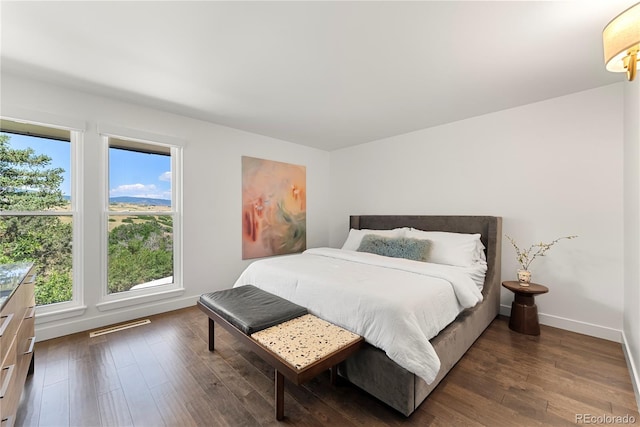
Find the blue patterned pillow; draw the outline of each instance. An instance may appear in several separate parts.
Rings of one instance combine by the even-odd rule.
[[[390,257],[403,258],[418,261],[427,262],[431,245],[429,240],[400,237],[386,237],[373,234],[368,234],[363,237],[357,251],[371,253]]]

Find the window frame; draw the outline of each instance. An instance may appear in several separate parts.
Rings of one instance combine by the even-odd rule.
[[[69,131],[70,157],[70,169],[69,173],[70,185],[70,209],[66,211],[0,211],[0,216],[70,216],[72,221],[72,299],[68,301],[36,306],[36,323],[63,319],[69,317],[82,315],[88,307],[84,304],[83,267],[83,239],[81,235],[83,228],[83,204],[81,199],[83,192],[84,173],[83,162],[83,149],[84,133],[86,129],[85,123],[55,116],[49,114],[26,111],[21,114],[0,116],[3,120],[65,131]],[[32,117],[27,120],[23,117]],[[12,134],[8,131],[4,133]]]
[[[182,184],[183,169],[182,164],[182,154],[184,142],[177,138],[164,135],[159,135],[137,130],[116,127],[111,125],[99,124],[98,129],[101,138],[103,158],[101,176],[104,182],[103,188],[104,192],[103,196],[101,242],[101,286],[100,299],[96,306],[100,312],[178,296],[184,293],[183,279]],[[173,283],[114,293],[108,293],[108,261],[109,217],[113,215],[170,215],[173,219]],[[110,190],[109,185],[109,154],[110,142],[111,138],[123,141],[161,147],[170,149],[171,161],[171,184],[172,202],[171,211],[160,211],[156,212],[122,211],[110,210],[109,199]]]

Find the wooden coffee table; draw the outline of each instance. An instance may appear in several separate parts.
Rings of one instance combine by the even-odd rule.
[[[545,286],[539,284],[531,283],[527,286],[523,286],[517,281],[504,281],[501,285],[514,293],[514,300],[512,304],[511,313],[509,324],[510,329],[523,334],[532,335],[540,335],[540,330],[537,307],[535,303],[535,295],[547,293],[550,290]]]

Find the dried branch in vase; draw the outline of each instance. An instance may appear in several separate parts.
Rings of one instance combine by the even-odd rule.
[[[513,238],[508,235],[505,235],[515,249],[516,253],[517,261],[523,270],[528,270],[530,265],[537,257],[545,255],[554,244],[564,239],[573,239],[579,236],[574,235],[557,238],[549,243],[542,242],[533,244],[528,248],[524,250],[520,249]]]

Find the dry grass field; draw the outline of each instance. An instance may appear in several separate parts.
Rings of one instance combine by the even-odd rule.
[[[144,219],[139,217],[137,213],[139,212],[141,217],[153,213],[169,212],[172,207],[161,205],[145,205],[129,203],[111,203],[109,207],[109,211],[113,211],[115,215],[110,215],[108,232],[110,232],[116,227],[125,223],[139,223],[144,222]],[[58,212],[70,212],[70,205],[68,202],[66,205],[54,208],[51,210]],[[62,223],[69,223],[73,220],[70,216],[62,215],[59,217]],[[135,215],[118,215],[114,212],[137,212]]]
[[[125,223],[141,223],[145,221],[144,216],[149,216],[148,213],[155,213],[168,212],[172,209],[168,206],[144,205],[124,203],[110,203],[110,211],[119,212],[133,212],[140,213],[140,215],[110,215],[109,222],[109,232],[113,230],[116,227]]]

